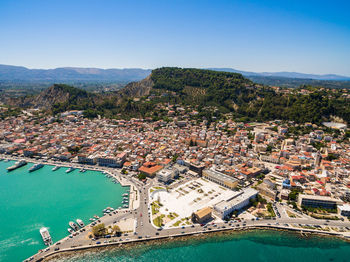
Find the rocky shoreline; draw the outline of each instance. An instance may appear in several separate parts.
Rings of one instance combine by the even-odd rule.
[[[164,246],[171,243],[177,243],[180,245],[192,240],[203,241],[216,237],[226,237],[253,232],[258,232],[256,233],[273,231],[282,232],[299,236],[304,238],[311,237],[319,237],[336,238],[342,241],[350,243],[350,239],[345,238],[338,235],[332,235],[328,233],[316,232],[305,232],[302,230],[297,230],[273,228],[263,228],[256,227],[252,228],[246,228],[230,230],[209,232],[198,234],[188,235],[176,237],[170,237],[159,239],[152,239],[135,242],[131,242],[127,243],[119,244],[116,243],[104,246],[91,246],[91,248],[82,249],[78,250],[64,251],[54,254],[51,256],[44,259],[43,261],[61,261],[61,259],[67,259],[75,257],[79,255],[87,254],[88,252],[95,253],[111,251],[120,251],[127,252],[128,250],[155,247],[159,247]]]

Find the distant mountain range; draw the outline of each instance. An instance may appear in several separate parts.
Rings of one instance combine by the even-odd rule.
[[[28,81],[32,82],[43,81],[47,82],[68,81],[102,81],[125,82],[138,81],[148,76],[152,70],[135,68],[127,69],[110,69],[88,68],[67,67],[51,69],[29,69],[25,67],[18,66],[0,65],[0,81]]]
[[[231,68],[208,68],[211,70],[219,71],[232,72],[239,73],[243,75],[248,77],[251,76],[266,77],[281,78],[281,77],[286,78],[307,79],[320,80],[333,80],[340,81],[344,80],[349,81],[350,77],[349,76],[345,76],[333,74],[317,75],[319,74],[307,74],[295,72],[266,72],[258,73],[254,72],[242,71]]]
[[[27,81],[31,82],[42,81],[50,82],[65,81],[106,81],[125,82],[138,81],[146,77],[151,73],[151,69],[130,68],[122,69],[110,69],[90,68],[66,67],[51,69],[29,69],[25,67],[18,66],[2,65],[0,63],[0,81]],[[350,80],[350,77],[333,74],[320,75],[314,74],[308,74],[292,72],[277,72],[271,73],[265,72],[261,73],[242,71],[231,68],[209,68],[207,69],[218,71],[232,72],[239,73],[245,76],[250,77],[279,78],[304,79],[323,80],[334,80],[339,81]]]

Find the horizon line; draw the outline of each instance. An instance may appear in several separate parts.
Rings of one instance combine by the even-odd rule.
[[[177,66],[162,66],[153,68],[133,67],[126,67],[122,68],[114,67],[97,67],[91,66],[93,67],[87,66],[62,66],[46,68],[37,68],[20,65],[6,64],[4,64],[0,63],[0,66],[4,66],[21,67],[25,68],[29,70],[45,70],[66,69],[70,68],[81,69],[90,69],[113,70],[113,69],[120,70],[137,69],[146,70],[153,70],[158,68],[167,67],[174,67],[181,68],[185,69],[186,68],[210,70],[217,71],[214,69],[229,69],[243,72],[248,73],[265,74],[284,73],[294,73],[299,74],[314,75],[321,76],[334,75],[342,77],[349,78],[350,80],[350,76],[346,75],[334,73],[328,73],[324,74],[318,73],[309,73],[294,71],[266,71],[258,72],[249,70],[249,71],[238,69],[234,67],[226,67],[228,66],[222,67],[195,67],[187,66],[189,67]],[[296,78],[294,77],[289,77],[292,78]]]

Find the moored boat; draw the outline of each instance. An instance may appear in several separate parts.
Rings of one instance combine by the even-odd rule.
[[[82,220],[81,219],[77,219],[76,221],[80,227],[84,227],[85,226]]]
[[[19,160],[21,161],[17,161],[13,166],[7,168],[8,171],[12,171],[27,164],[27,161],[23,160]]]
[[[41,168],[45,166],[44,165],[40,163],[33,165],[30,169],[29,167],[29,172],[32,172]]]
[[[73,171],[74,170],[76,169],[72,167],[71,167],[65,171],[67,172],[65,173],[69,173]]]
[[[54,166],[52,169],[52,171],[55,171],[59,169],[61,167],[57,166]]]
[[[70,234],[74,233],[74,230],[71,228],[69,228],[67,229]]]
[[[40,233],[44,242],[45,245],[50,245],[52,244],[52,240],[48,230],[46,227],[42,227],[40,230]]]
[[[78,225],[73,222],[71,221],[70,220],[69,225],[73,230],[77,231],[79,228],[80,227],[76,226]]]

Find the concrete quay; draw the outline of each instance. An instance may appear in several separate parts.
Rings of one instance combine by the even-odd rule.
[[[265,230],[263,229],[284,230],[299,232],[302,234],[316,234],[327,235],[335,237],[339,237],[350,238],[349,232],[338,233],[312,229],[300,228],[294,226],[298,224],[309,225],[322,225],[325,223],[332,227],[350,227],[350,222],[330,221],[331,222],[321,221],[310,221],[303,219],[278,219],[274,220],[268,219],[269,220],[250,221],[226,223],[216,223],[215,226],[211,225],[206,229],[198,225],[194,226],[188,226],[184,228],[176,228],[165,230],[157,231],[158,235],[146,235],[139,239],[139,234],[126,237],[125,236],[119,237],[114,237],[110,239],[106,239],[105,242],[98,244],[94,241],[79,242],[81,243],[70,247],[66,247],[61,244],[60,250],[54,251],[49,250],[49,251],[40,253],[35,256],[35,261],[40,261],[49,259],[55,255],[62,253],[72,252],[80,250],[87,250],[85,249],[113,246],[121,246],[127,244],[166,239],[171,239],[176,240],[176,238],[193,236],[198,235],[206,235],[211,233],[226,232],[235,232],[245,230]],[[135,230],[137,231],[146,233],[146,231],[140,230]]]

